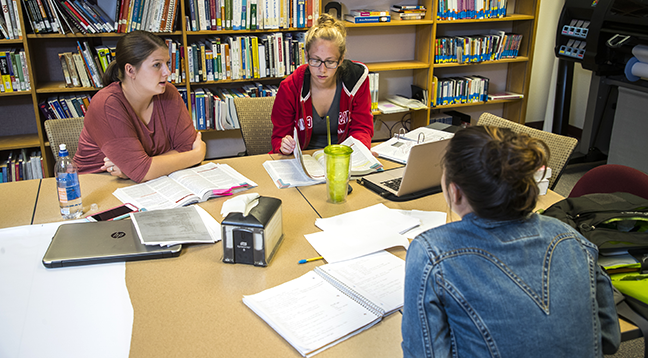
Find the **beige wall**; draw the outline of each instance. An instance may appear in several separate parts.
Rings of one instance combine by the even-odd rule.
[[[544,130],[551,130],[553,119],[553,113],[556,82],[556,68],[558,61],[554,53],[555,40],[559,17],[565,0],[541,0],[541,4],[532,69],[527,110],[526,122],[534,122],[545,121]],[[591,71],[583,70],[579,63],[574,68],[574,76],[569,124],[582,129],[584,120],[590,81]]]

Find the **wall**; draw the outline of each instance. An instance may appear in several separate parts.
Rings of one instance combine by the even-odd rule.
[[[529,93],[526,122],[544,122],[544,130],[551,131],[552,125],[557,72],[556,68],[558,61],[554,52],[556,33],[560,14],[565,0],[542,0],[540,4],[540,13],[533,62]],[[582,69],[581,65],[577,63],[574,67],[574,74],[569,124],[582,130],[584,121],[591,76],[591,71]],[[540,34],[548,34],[543,36]]]

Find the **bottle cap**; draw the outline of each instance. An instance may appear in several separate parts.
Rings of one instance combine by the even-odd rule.
[[[60,149],[58,155],[60,157],[64,157],[69,156],[69,154],[66,148],[66,144],[61,144],[60,143],[59,148]]]

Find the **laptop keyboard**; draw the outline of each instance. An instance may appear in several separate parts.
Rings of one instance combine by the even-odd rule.
[[[382,185],[384,185],[389,188],[395,190],[393,191],[398,191],[402,181],[402,177],[400,178],[398,178],[385,181],[381,182]]]

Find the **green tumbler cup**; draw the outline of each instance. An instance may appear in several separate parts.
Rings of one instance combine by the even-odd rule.
[[[347,192],[350,170],[350,162],[351,154],[353,151],[349,146],[343,145],[335,144],[333,145],[328,145],[324,150],[326,157],[326,178],[327,198],[329,202],[336,203],[341,203],[346,201]]]

